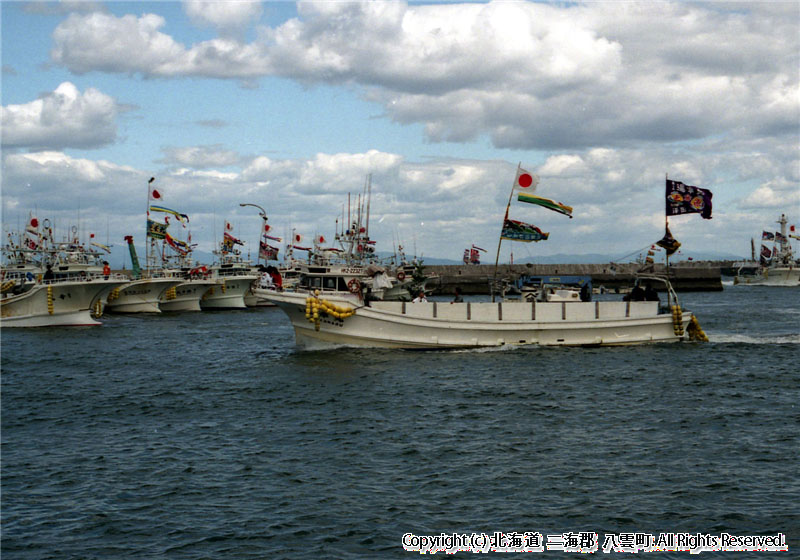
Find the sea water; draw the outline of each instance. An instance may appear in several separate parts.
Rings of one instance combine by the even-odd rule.
[[[681,294],[683,306],[696,312],[711,342],[612,348],[524,348],[476,351],[296,350],[291,325],[279,309],[104,317],[102,327],[2,330],[2,559],[153,558],[372,558],[417,555],[404,550],[434,535],[540,535],[542,553],[502,553],[501,558],[562,556],[559,546],[577,534],[602,557],[610,535],[784,535],[792,557],[800,552],[800,293],[797,289],[729,286],[722,292]],[[703,557],[764,557],[764,553],[702,553]],[[643,553],[648,557],[687,557],[689,552]]]

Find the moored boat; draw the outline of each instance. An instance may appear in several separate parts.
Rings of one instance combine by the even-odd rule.
[[[259,277],[259,275],[253,272],[251,264],[241,259],[241,252],[234,246],[244,244],[231,234],[232,228],[231,223],[226,223],[223,240],[220,244],[220,249],[214,253],[220,258],[218,262],[209,267],[209,278],[217,283],[205,292],[200,301],[201,308],[205,310],[218,309],[246,309],[245,296]]]
[[[68,278],[44,282],[20,278],[19,280],[5,274],[0,302],[0,326],[7,327],[78,326],[89,326],[102,324],[93,317],[96,312],[99,301],[112,290],[127,282],[117,278],[108,279],[100,278],[75,279]]]
[[[800,287],[800,263],[795,259],[790,239],[800,239],[800,236],[796,235],[794,225],[787,231],[788,221],[784,213],[777,222],[780,226],[780,232],[763,231],[760,257],[756,270],[739,267],[733,284],[742,285],[791,287]],[[764,242],[774,242],[771,250]]]
[[[165,276],[179,279],[181,283],[164,291],[159,299],[159,308],[163,311],[173,312],[178,311],[202,311],[200,301],[208,290],[219,285],[218,281],[209,278],[206,274],[206,267],[197,267],[185,270],[178,270],[164,271]]]

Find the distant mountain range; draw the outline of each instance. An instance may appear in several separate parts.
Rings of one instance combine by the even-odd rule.
[[[614,255],[593,253],[586,254],[559,254],[537,257],[527,257],[513,260],[515,264],[599,264],[613,262],[630,262],[636,259],[638,253],[626,259],[619,259],[619,254]],[[744,260],[749,257],[725,253],[685,252],[670,260],[675,263],[691,259],[695,261],[731,261]],[[112,246],[112,252],[107,259],[113,269],[131,269],[131,261],[127,245]],[[423,264],[434,265],[459,265],[464,263],[460,260],[422,256]],[[193,262],[200,264],[211,264],[216,259],[210,252],[196,251],[193,254]],[[145,252],[144,247],[137,247],[137,254],[141,266],[145,267]],[[487,258],[485,254],[481,264],[493,264],[494,258]],[[378,256],[382,259],[388,259],[392,254],[379,251]],[[663,253],[656,253],[656,262],[663,262]],[[251,259],[254,263],[256,259],[251,253]],[[304,252],[299,252],[297,256],[303,256]]]

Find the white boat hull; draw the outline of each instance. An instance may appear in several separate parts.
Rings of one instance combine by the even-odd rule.
[[[174,294],[168,288],[159,300],[159,307],[161,311],[175,312],[178,311],[201,311],[200,301],[204,294],[211,288],[217,285],[217,282],[209,280],[191,280],[182,283],[175,287]]]
[[[95,280],[91,281],[65,281],[46,285],[39,284],[18,295],[4,294],[0,304],[0,326],[5,327],[79,326],[92,326],[102,324],[91,316],[97,301],[105,293],[124,282]]]
[[[750,276],[744,275],[735,277],[735,284],[740,285],[780,286],[784,286],[795,287],[800,286],[800,268],[792,267],[778,267],[766,269],[761,273]]]
[[[167,289],[178,286],[184,280],[165,278],[146,278],[133,281],[120,288],[118,295],[110,294],[106,310],[117,313],[161,313],[159,303],[160,299]]]
[[[244,297],[250,288],[252,283],[257,277],[253,275],[245,275],[243,276],[227,276],[218,278],[218,284],[210,288],[202,297],[200,303],[202,309],[242,309],[246,308]]]
[[[276,305],[272,302],[256,294],[251,288],[244,296],[245,305],[250,308],[257,307],[275,307]]]
[[[540,345],[591,346],[626,345],[659,342],[677,342],[683,339],[692,315],[687,312],[682,315],[680,335],[676,335],[672,314],[658,314],[658,302],[576,302],[545,303],[537,302],[467,303],[436,303],[372,302],[370,307],[358,307],[354,315],[343,320],[327,316],[320,319],[319,328],[306,318],[306,294],[274,293],[263,295],[277,304],[289,317],[294,327],[298,346],[312,349],[343,345],[348,346],[422,349],[488,347],[510,345]],[[334,297],[324,298],[333,303],[347,307],[347,299]]]

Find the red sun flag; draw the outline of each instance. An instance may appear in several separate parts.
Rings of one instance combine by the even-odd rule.
[[[264,227],[264,232],[266,233],[272,230],[271,226],[269,224],[265,224]]]
[[[32,217],[30,221],[30,226],[34,228],[38,228],[39,224],[38,220],[36,217]]]
[[[530,173],[524,169],[518,167],[518,171],[516,181],[515,188],[519,188],[525,190],[533,191],[538,184],[539,180],[537,176]]]
[[[294,242],[296,243],[300,243],[302,240],[303,239],[301,235],[299,234],[295,234],[294,238]]]
[[[157,200],[162,198],[162,196],[160,192],[156,189],[152,189],[151,194],[151,198],[152,198]]]
[[[317,240],[319,244],[325,243],[325,238],[321,235],[320,235]]]

